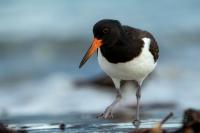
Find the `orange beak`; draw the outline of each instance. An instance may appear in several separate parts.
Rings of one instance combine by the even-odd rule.
[[[102,40],[95,38],[94,37],[92,44],[85,55],[80,63],[79,68],[81,68],[85,63],[94,53],[97,49],[98,48],[102,45]]]

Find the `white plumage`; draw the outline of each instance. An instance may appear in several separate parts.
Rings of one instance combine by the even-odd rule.
[[[156,61],[155,63],[154,60],[153,56],[149,50],[151,39],[149,38],[142,38],[142,39],[144,42],[144,47],[143,47],[139,56],[134,58],[133,60],[123,63],[116,63],[118,64],[110,63],[102,54],[99,48],[98,51],[98,61],[101,68],[105,73],[111,77],[114,83],[116,88],[119,88],[120,86],[120,81],[123,80],[134,80],[138,82],[141,85],[143,81],[154,69],[156,65]]]

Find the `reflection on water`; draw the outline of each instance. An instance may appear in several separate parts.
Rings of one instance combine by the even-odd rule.
[[[61,123],[65,125],[65,130],[63,131],[67,133],[70,132],[92,132],[90,133],[97,132],[121,132],[126,133],[131,131],[135,128],[134,127],[131,122],[118,122],[111,120],[105,120],[95,119],[94,115],[82,114],[70,114],[72,115],[58,116],[48,116],[28,117],[23,117],[11,119],[10,121],[14,121],[17,120],[19,124],[10,124],[9,127],[17,130],[22,129],[26,130],[30,133],[41,132],[48,132],[50,133],[57,132],[61,131],[60,127]],[[162,127],[166,129],[170,129],[172,130],[177,128],[181,126],[180,122],[181,121],[176,118],[172,118],[163,125]],[[141,128],[152,128],[156,124],[162,120],[160,119],[150,119],[146,120],[143,120],[141,124]],[[33,120],[32,121],[32,122],[29,121]]]
[[[164,103],[172,103],[176,105],[175,109],[166,111],[173,111],[177,119],[168,122],[165,127],[175,127],[179,125],[179,120],[182,110],[189,107],[199,108],[200,92],[199,72],[200,64],[199,60],[200,54],[200,37],[200,25],[199,8],[200,0],[173,0],[165,1],[155,0],[154,2],[140,1],[118,1],[112,0],[108,2],[102,1],[94,2],[93,0],[83,1],[79,1],[29,0],[12,1],[0,0],[0,15],[1,19],[0,24],[0,117],[13,127],[20,127],[30,123],[27,128],[30,132],[49,131],[55,132],[59,130],[57,125],[51,123],[63,121],[66,125],[66,132],[71,131],[77,132],[86,130],[93,132],[97,130],[112,131],[120,131],[125,132],[132,128],[131,123],[117,123],[109,121],[99,121],[90,116],[93,113],[102,112],[105,107],[112,102],[115,94],[105,91],[101,91],[101,87],[92,86],[78,87],[74,85],[74,81],[80,78],[87,78],[100,72],[95,56],[79,71],[78,65],[85,51],[89,46],[92,36],[92,27],[95,22],[103,18],[111,18],[118,19],[124,24],[148,30],[154,34],[159,44],[160,50],[160,58],[157,67],[153,76],[143,88],[142,93],[142,104],[149,104],[157,102]],[[122,104],[118,107],[123,108],[127,105],[135,105],[135,92],[130,85],[124,92]],[[156,113],[156,120],[152,115],[148,115],[142,126],[145,128],[154,124],[153,122],[163,117],[160,109],[151,111],[145,110],[144,112]],[[39,115],[53,115],[68,114],[72,112],[76,112],[81,113],[75,117],[68,116],[63,120],[59,116],[55,121],[50,118],[46,118],[43,122]],[[79,115],[83,113],[91,113],[87,118],[80,121]],[[37,118],[15,117],[30,115],[38,116]]]

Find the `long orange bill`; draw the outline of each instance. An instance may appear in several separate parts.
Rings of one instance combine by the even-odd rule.
[[[79,68],[81,68],[86,62],[94,53],[97,49],[98,48],[102,45],[102,40],[95,38],[94,38],[92,43],[90,47],[85,55],[80,63]]]

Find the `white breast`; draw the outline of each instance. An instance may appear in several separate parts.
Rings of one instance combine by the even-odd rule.
[[[98,61],[100,66],[102,70],[106,73],[114,80],[119,80],[117,81],[124,80],[135,80],[139,82],[140,83],[153,71],[156,65],[156,64],[154,61],[153,56],[150,52],[149,50],[150,42],[151,40],[148,38],[144,38],[142,39],[144,42],[144,46],[139,56],[130,61],[123,63],[118,63],[116,64],[108,62],[107,60],[102,54],[99,48],[98,51]]]

